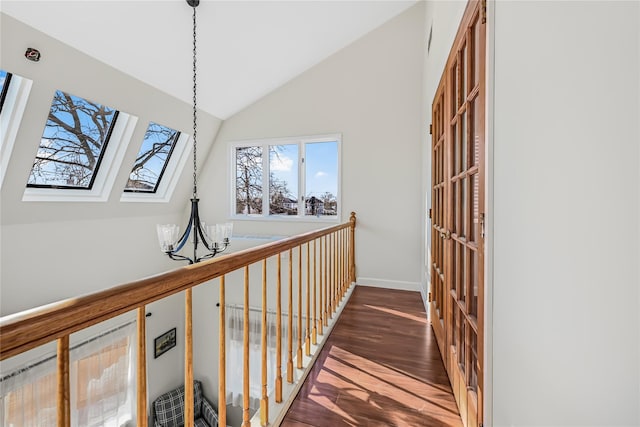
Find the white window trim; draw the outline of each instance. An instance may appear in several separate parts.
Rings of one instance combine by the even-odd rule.
[[[340,223],[342,216],[342,137],[341,133],[310,136],[269,138],[235,141],[229,142],[229,183],[228,187],[230,192],[229,199],[230,213],[229,218],[235,221],[264,221],[287,222]],[[306,175],[300,171],[304,167],[300,162],[300,158],[304,157],[306,144],[315,142],[337,142],[338,147],[337,160],[337,177],[338,185],[336,199],[338,206],[336,216],[328,217],[319,217],[307,215],[290,216],[272,215],[268,214],[269,198],[268,191],[263,191],[263,214],[239,214],[235,213],[236,201],[235,187],[236,177],[236,148],[251,146],[259,146],[266,147],[274,145],[299,144],[298,161],[298,184],[299,192],[298,197],[299,203],[303,196],[300,189],[306,188],[305,183]],[[268,182],[269,150],[263,149],[263,164],[268,166],[263,168],[263,182]]]
[[[190,136],[181,132],[171,155],[166,166],[165,171],[155,193],[133,192],[123,192],[119,202],[146,202],[165,203],[169,202],[180,177],[180,173],[183,169],[191,152]]]
[[[2,113],[0,117],[0,186],[2,185],[16,138],[29,96],[33,81],[12,73],[5,99]]]
[[[104,202],[108,200],[111,191],[128,145],[131,139],[138,118],[129,114],[120,111],[115,123],[101,163],[101,167],[99,168],[91,190],[83,189],[70,189],[26,187],[22,200],[26,202],[34,201],[41,202]]]

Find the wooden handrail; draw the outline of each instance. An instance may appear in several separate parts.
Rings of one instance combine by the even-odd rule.
[[[0,360],[6,359],[122,314],[188,289],[253,263],[296,247],[330,233],[355,226],[355,215],[353,212],[349,222],[309,232],[184,267],[83,296],[65,300],[0,318]]]
[[[321,229],[181,268],[77,298],[69,299],[31,310],[0,318],[0,360],[23,353],[45,343],[58,340],[57,368],[58,378],[57,401],[58,427],[68,427],[70,422],[69,339],[70,334],[130,311],[136,310],[138,326],[137,331],[137,422],[140,427],[147,427],[147,418],[145,306],[152,302],[185,291],[185,413],[184,422],[186,427],[194,425],[193,356],[193,287],[216,278],[220,277],[220,308],[219,407],[220,422],[226,424],[226,383],[225,275],[244,268],[243,309],[243,399],[242,426],[247,427],[251,424],[249,409],[249,282],[249,266],[262,261],[261,399],[260,410],[260,423],[265,426],[269,424],[269,411],[267,349],[267,261],[274,255],[277,259],[277,377],[275,381],[275,402],[282,402],[281,346],[282,342],[281,271],[281,255],[288,252],[288,297],[287,382],[294,383],[293,345],[296,345],[296,367],[303,370],[303,344],[307,358],[311,357],[311,344],[316,345],[317,333],[323,334],[323,328],[334,315],[348,288],[355,279],[354,241],[355,213],[351,213],[350,222]],[[293,304],[293,252],[297,247],[297,317],[295,342],[293,334],[294,309]],[[306,275],[303,275],[303,257],[306,258]],[[310,249],[313,240],[313,257]]]

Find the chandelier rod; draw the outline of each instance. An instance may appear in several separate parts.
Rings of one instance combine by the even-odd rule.
[[[192,6],[193,12],[193,91],[193,198],[197,200],[197,57],[196,53],[197,41],[197,31],[196,8],[200,0],[192,1],[187,0],[187,3]]]
[[[232,223],[209,225],[201,223],[198,206],[199,200],[197,194],[197,54],[197,27],[196,8],[199,4],[199,0],[185,0],[193,10],[193,47],[192,51],[193,55],[193,182],[193,195],[191,199],[191,205],[189,221],[184,233],[178,238],[178,226],[174,224],[157,224],[158,237],[162,251],[174,260],[187,261],[191,264],[210,258],[223,251],[229,246],[229,239],[232,233]],[[193,259],[178,253],[188,241],[191,232],[193,232]],[[200,257],[197,256],[198,247],[201,242],[209,252]]]

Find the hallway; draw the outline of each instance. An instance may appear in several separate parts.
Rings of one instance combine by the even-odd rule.
[[[305,426],[461,426],[462,424],[432,330],[425,316],[425,309],[419,293],[361,286],[357,286],[296,398],[281,424],[286,427]]]

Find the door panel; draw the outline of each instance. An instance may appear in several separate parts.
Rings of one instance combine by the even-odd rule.
[[[443,90],[439,90],[433,105],[432,130],[433,145],[432,152],[432,196],[433,206],[432,210],[431,245],[431,274],[432,284],[430,314],[433,328],[441,354],[444,360],[446,350],[444,331],[445,274],[443,262],[444,258],[445,236],[443,232],[446,215],[444,210],[446,165],[445,132],[444,120],[445,116],[444,95]]]
[[[483,230],[484,202],[485,77],[486,30],[483,4],[479,1],[469,1],[432,106],[433,115],[432,150],[432,201],[433,205],[431,250],[432,254],[432,291],[431,320],[461,414],[465,426],[479,426],[482,422],[484,327],[484,238]]]

